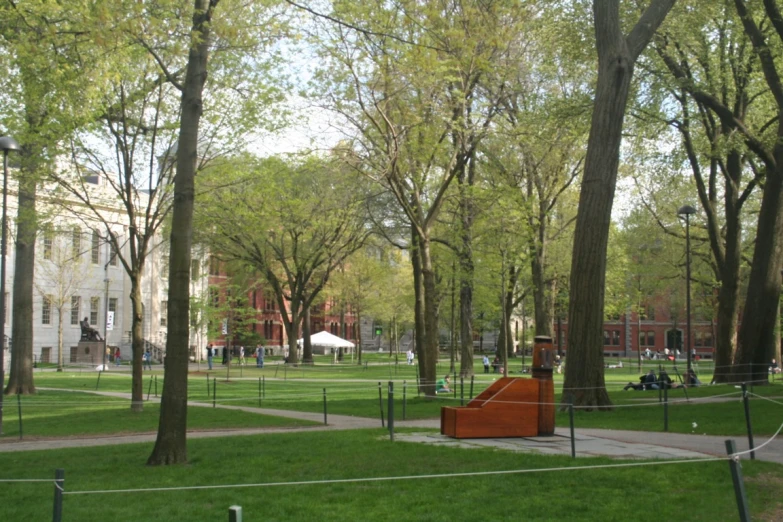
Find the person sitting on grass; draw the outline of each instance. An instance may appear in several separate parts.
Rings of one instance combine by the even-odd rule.
[[[686,373],[686,386],[698,387],[702,384],[692,367]]]
[[[450,380],[450,376],[447,374],[443,379],[439,379],[436,383],[436,393],[451,393],[452,391],[449,386]]]
[[[772,374],[777,374],[781,373],[781,369],[776,361],[777,360],[773,358],[769,367],[769,373]]]
[[[634,384],[633,382],[629,382],[622,390],[627,391],[630,387],[637,391],[650,390],[658,390],[659,388],[656,376],[653,370],[650,370],[647,374],[640,377],[640,384]]]

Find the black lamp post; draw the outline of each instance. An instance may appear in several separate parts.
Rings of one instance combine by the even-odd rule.
[[[691,275],[690,241],[689,224],[690,216],[697,212],[695,208],[686,204],[677,211],[678,216],[685,216],[686,228],[686,316],[687,324],[686,337],[687,365],[686,382],[690,379],[692,363],[691,346],[691,293],[690,289]]]
[[[3,407],[5,358],[5,326],[7,310],[5,295],[6,266],[7,250],[7,235],[8,231],[7,222],[7,200],[8,170],[7,159],[9,151],[15,151],[20,149],[19,144],[11,137],[4,136],[0,138],[0,148],[3,152],[3,180],[2,203],[2,232],[0,236],[0,355],[0,436],[3,432],[2,428],[3,420]]]

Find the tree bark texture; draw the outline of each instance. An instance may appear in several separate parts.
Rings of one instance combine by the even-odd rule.
[[[130,295],[132,311],[131,332],[132,354],[131,362],[132,368],[131,410],[137,412],[143,411],[143,382],[142,378],[143,366],[144,341],[143,336],[143,303],[141,291],[141,275],[143,265],[138,270],[133,272],[131,276],[131,291]]]
[[[459,207],[461,228],[460,233],[460,246],[457,253],[459,265],[459,284],[460,350],[461,355],[460,366],[460,375],[464,377],[473,375],[473,329],[472,325],[474,276],[473,247],[473,226],[476,213],[472,190],[475,183],[475,158],[472,154],[467,168],[463,161],[461,169],[457,177],[460,199]]]
[[[165,385],[162,395],[158,433],[153,451],[148,460],[148,465],[167,465],[187,462],[187,391],[189,328],[189,300],[194,192],[194,180],[198,158],[199,124],[203,109],[202,95],[207,75],[207,62],[210,38],[210,22],[219,0],[194,0],[193,26],[191,30],[192,42],[189,53],[185,80],[182,88],[181,111],[170,242],[168,329],[166,348]]]
[[[37,226],[37,214],[35,205],[37,184],[35,178],[35,170],[32,166],[28,169],[23,167],[18,186],[18,198],[17,229],[12,302],[6,313],[11,315],[12,357],[8,384],[5,391],[6,394],[35,394],[33,374],[33,281],[35,261],[35,249]],[[27,160],[23,159],[23,165],[33,163],[30,156]]]
[[[671,8],[675,0],[653,1],[627,37],[622,34],[618,1],[593,0],[596,45],[598,53],[598,74],[592,118],[575,230],[570,287],[568,347],[563,399],[564,405],[572,395],[575,405],[596,407],[602,409],[612,405],[605,387],[603,349],[603,329],[606,257],[612,206],[615,190],[624,117],[635,61]]]
[[[770,0],[763,1],[764,11],[774,29],[763,33],[748,10],[749,5],[741,0],[735,0],[734,4],[741,19],[746,33],[759,57],[760,66],[769,89],[775,100],[777,121],[777,133],[770,157],[765,158],[766,175],[757,227],[757,235],[742,322],[738,337],[738,346],[735,358],[735,379],[767,382],[769,361],[775,352],[777,343],[774,332],[778,320],[777,307],[780,299],[783,232],[783,84],[772,48],[783,43],[783,17],[777,2]]]
[[[303,363],[313,363],[313,352],[310,334],[311,336],[310,325],[310,307],[305,307],[302,326],[303,338]]]
[[[421,392],[426,392],[423,384],[426,378],[428,361],[425,355],[425,334],[423,274],[419,241],[417,235],[412,230],[412,238],[411,261],[413,272],[413,279],[415,299],[414,306],[414,342],[418,362],[419,380],[419,387]]]
[[[436,276],[432,261],[429,238],[422,238],[420,244],[420,248],[422,271],[422,279],[424,291],[424,324],[425,330],[423,351],[426,365],[421,376],[421,381],[424,387],[425,396],[435,397],[435,386],[437,378],[437,365],[439,354],[439,332],[437,292],[436,283]]]

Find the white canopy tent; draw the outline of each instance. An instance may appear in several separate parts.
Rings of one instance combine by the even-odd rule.
[[[310,336],[313,352],[324,354],[329,353],[333,349],[345,348],[347,352],[351,353],[356,344],[325,331],[323,331]],[[304,343],[303,337],[297,341],[298,346],[303,347]],[[318,347],[322,350],[317,350]]]

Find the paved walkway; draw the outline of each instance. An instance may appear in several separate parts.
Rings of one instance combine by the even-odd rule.
[[[725,439],[734,438],[738,452],[749,448],[746,437],[711,436],[673,433],[591,429],[575,429],[575,447],[577,456],[604,456],[626,459],[649,458],[670,459],[726,456]],[[253,413],[313,421],[321,424],[309,427],[251,428],[216,430],[197,430],[188,432],[189,439],[306,431],[324,431],[381,428],[379,419],[329,414],[327,418],[328,425],[323,425],[323,414],[221,404],[216,407]],[[491,447],[504,450],[567,455],[571,454],[570,430],[559,428],[553,437],[506,438],[498,439],[453,439],[431,432],[395,434],[395,440],[466,448]],[[85,437],[72,437],[52,439],[1,440],[0,453],[9,452],[155,442],[156,433],[142,433],[130,435]],[[783,437],[778,437],[756,451],[756,459],[783,464]],[[439,429],[440,419],[395,421],[396,428]],[[95,394],[130,399],[129,394],[117,392],[87,392]],[[189,402],[192,406],[212,407],[211,403]],[[756,448],[765,443],[767,439],[759,437],[754,441]],[[741,457],[747,459],[749,454]]]

